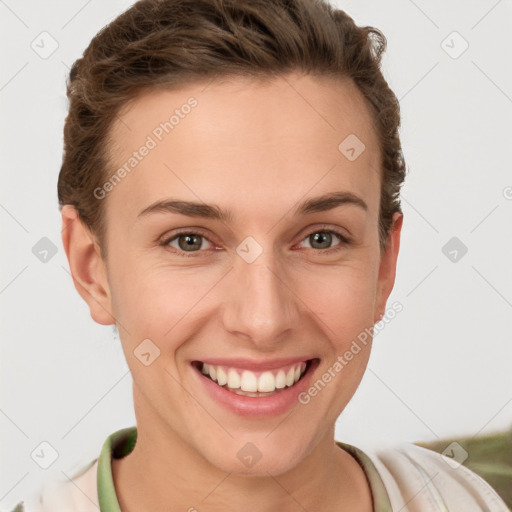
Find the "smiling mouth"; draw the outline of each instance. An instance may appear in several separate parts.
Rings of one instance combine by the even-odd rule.
[[[314,362],[318,363],[319,359],[310,359],[305,361],[299,362],[270,370],[255,372],[246,369],[236,368],[220,365],[213,365],[205,363],[201,361],[193,361],[192,366],[206,378],[214,382],[219,386],[235,394],[244,396],[259,397],[271,396],[292,387],[306,375]]]

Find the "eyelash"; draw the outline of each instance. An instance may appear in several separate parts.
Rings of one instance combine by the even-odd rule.
[[[168,244],[182,235],[198,235],[207,240],[214,245],[200,230],[192,231],[183,230],[173,234],[172,236],[166,238],[160,242],[160,245],[171,250],[182,257],[197,257],[198,254],[204,252],[204,250],[200,250],[188,252],[169,246]],[[337,246],[332,247],[325,249],[317,249],[316,252],[326,253],[331,254],[341,250],[353,242],[347,237],[340,232],[331,228],[326,228],[322,227],[309,232],[306,236],[301,239],[301,242],[310,236],[316,233],[327,233],[334,234],[341,239],[341,243]],[[313,247],[312,250],[316,250]]]

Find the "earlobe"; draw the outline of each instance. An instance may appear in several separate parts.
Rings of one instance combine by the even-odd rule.
[[[396,271],[397,260],[400,246],[400,238],[403,221],[403,214],[399,212],[395,212],[393,216],[392,223],[388,237],[388,243],[385,251],[381,257],[377,287],[377,293],[374,317],[374,323],[378,322],[385,314],[386,303],[391,292],[394,286]]]
[[[62,242],[67,256],[74,285],[80,295],[88,305],[92,319],[101,325],[111,325],[116,323],[112,313],[111,299],[105,263],[101,258],[100,249],[96,240],[87,226],[81,221],[75,208],[71,205],[64,205],[61,212],[62,220]]]

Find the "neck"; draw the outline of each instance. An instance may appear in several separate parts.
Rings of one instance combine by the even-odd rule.
[[[364,473],[355,459],[334,443],[334,424],[299,464],[275,476],[267,470],[263,476],[243,475],[224,471],[209,462],[159,417],[143,415],[147,420],[144,424],[138,423],[137,442],[132,452],[123,458],[112,460],[113,479],[119,503],[123,512],[182,510],[191,512],[205,510],[211,511],[250,510],[254,512],[312,510],[367,512],[372,510],[371,493]]]

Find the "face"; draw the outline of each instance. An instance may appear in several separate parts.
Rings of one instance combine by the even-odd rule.
[[[239,78],[195,85],[175,91],[156,91],[143,95],[122,111],[112,130],[112,170],[126,169],[102,189],[106,206],[108,261],[98,261],[95,290],[82,296],[89,302],[92,317],[99,323],[117,323],[124,352],[134,380],[134,402],[139,430],[174,439],[218,468],[242,474],[278,474],[291,468],[323,442],[332,444],[333,425],[361,382],[370,353],[371,337],[349,359],[344,356],[358,336],[378,320],[393,286],[401,219],[398,214],[388,251],[380,252],[378,234],[380,182],[378,144],[364,99],[351,82],[293,74],[267,82]],[[252,467],[243,462],[242,448],[262,454],[260,462]],[[238,384],[252,391],[274,389],[258,396],[242,396],[233,390]]]

